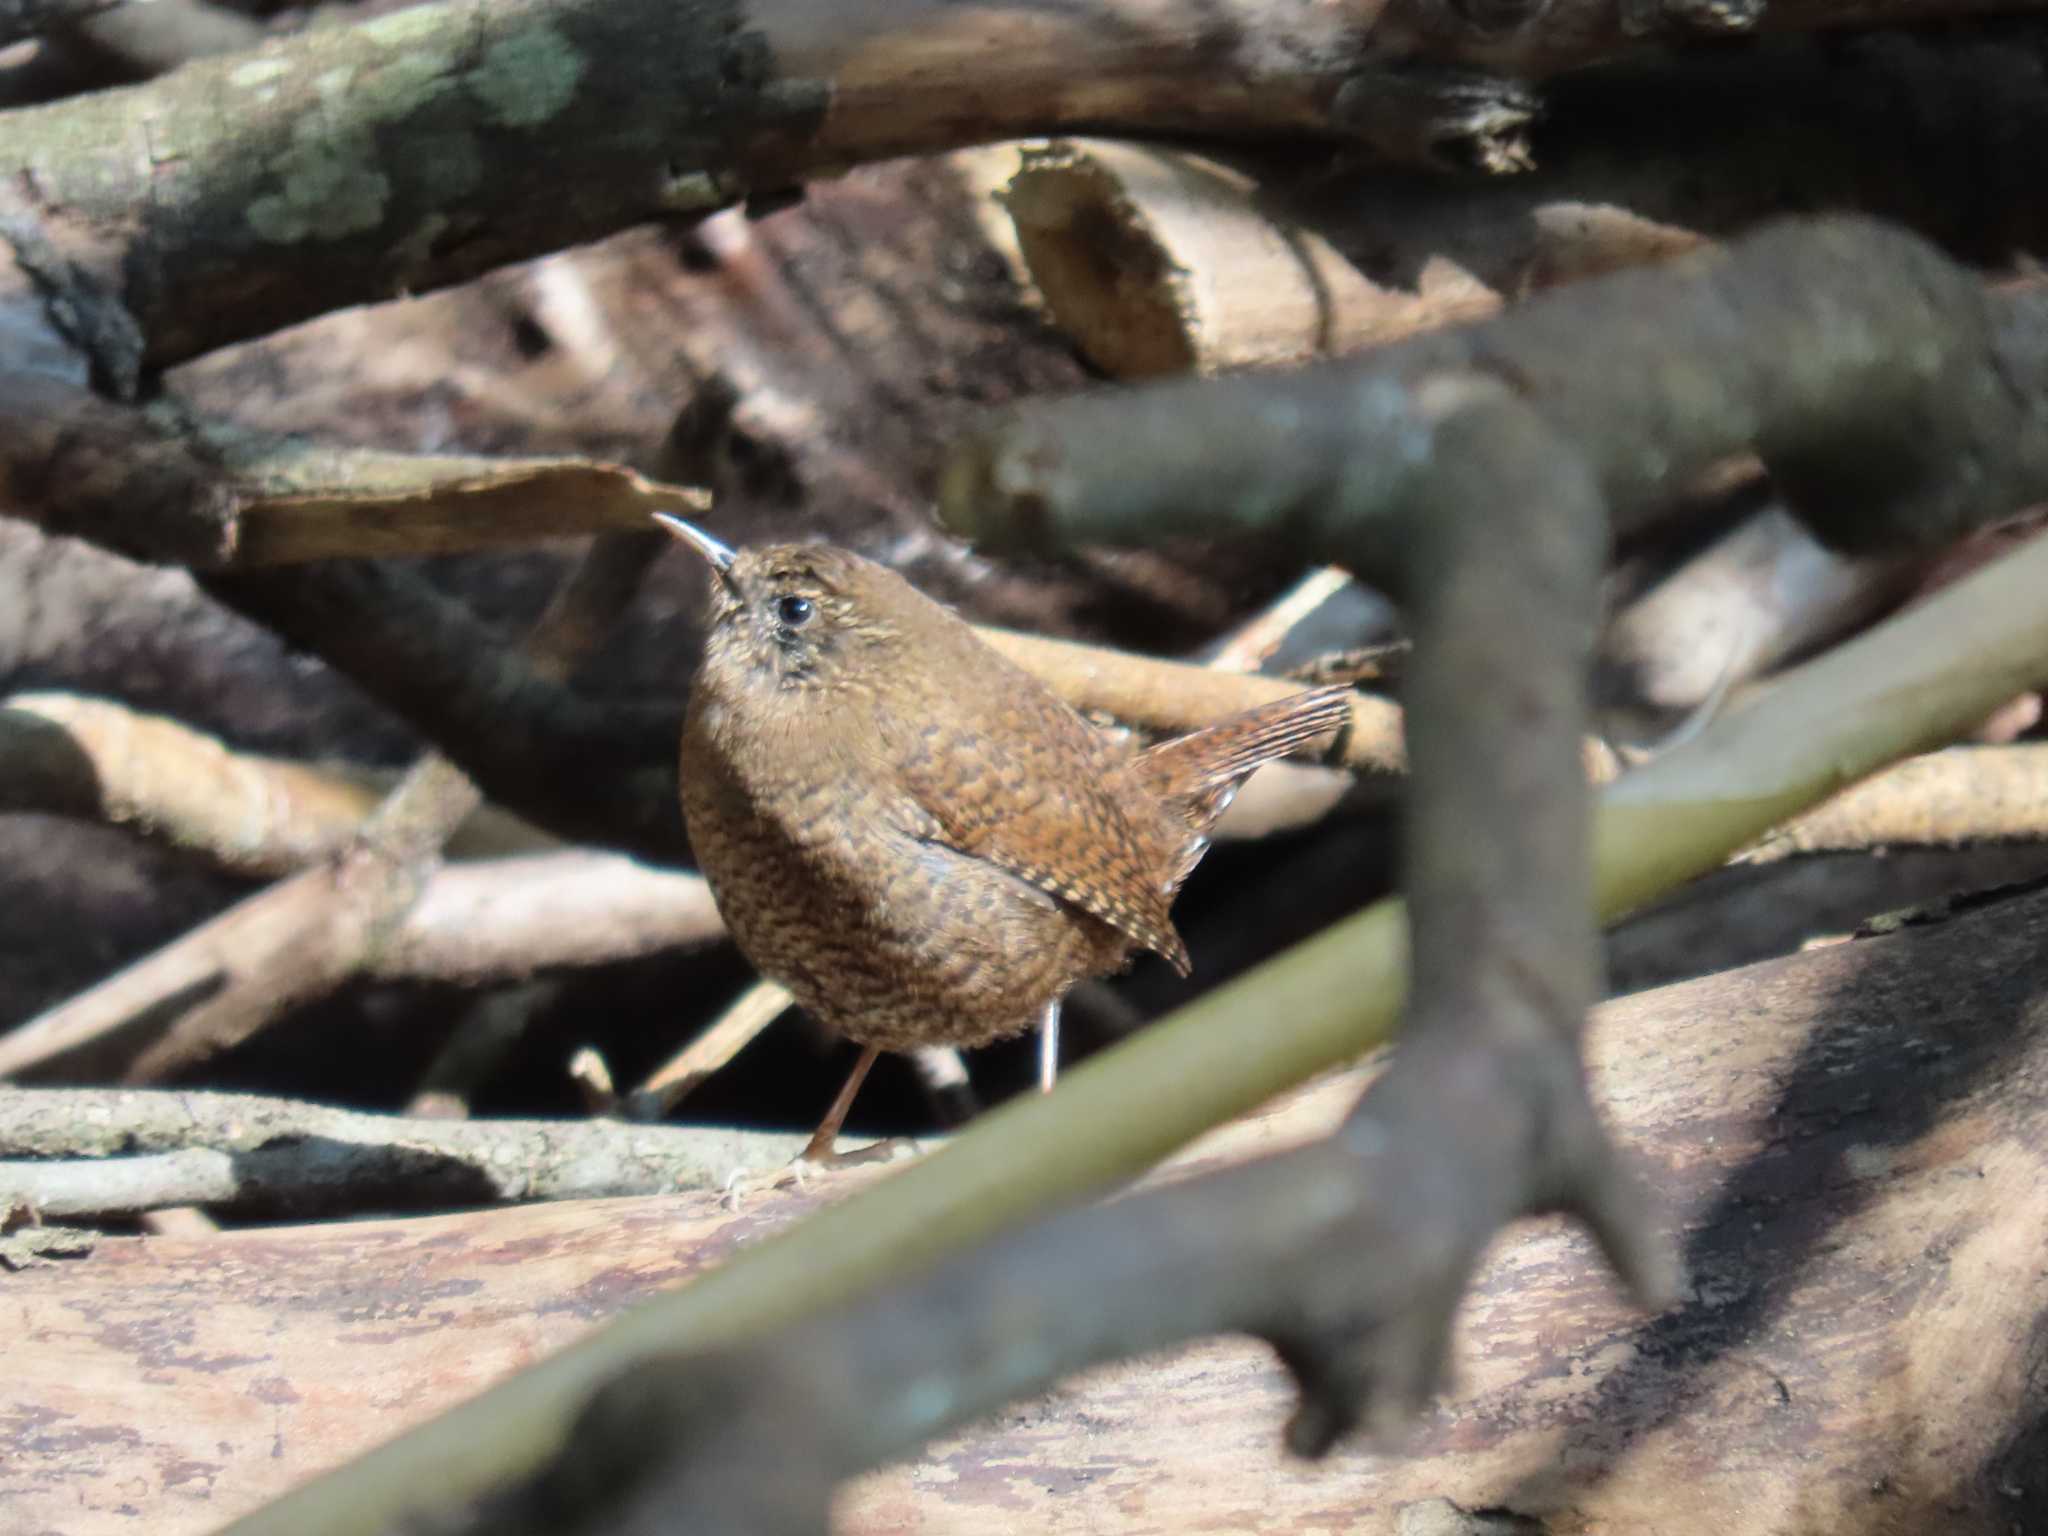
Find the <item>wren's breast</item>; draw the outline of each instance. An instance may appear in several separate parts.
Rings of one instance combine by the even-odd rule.
[[[907,833],[884,796],[837,775],[782,774],[743,782],[713,751],[691,751],[686,741],[683,800],[692,844],[734,938],[756,969],[786,985],[812,1016],[859,1042],[900,1050],[928,1044],[975,1045],[1030,1029],[1074,980],[1120,966],[1129,945],[1115,930],[991,864]]]

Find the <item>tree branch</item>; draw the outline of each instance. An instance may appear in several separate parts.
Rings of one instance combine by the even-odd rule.
[[[304,1218],[390,1210],[445,1209],[467,1205],[722,1189],[734,1173],[781,1167],[801,1149],[803,1137],[708,1128],[634,1127],[608,1121],[451,1120],[370,1114],[243,1094],[54,1088],[0,1090],[0,1160],[0,1196],[0,1208],[24,1200],[45,1218],[104,1218],[192,1204],[251,1219]]]
[[[1386,1163],[1406,1245],[1436,1267],[1406,1277],[1408,1310],[1376,1329],[1368,1352],[1342,1366],[1346,1410],[1385,1425],[1428,1397],[1452,1305],[1493,1226],[1526,1212],[1562,1209],[1584,1218],[1637,1296],[1654,1300],[1671,1280],[1641,1198],[1608,1155],[1582,1085],[1572,1040],[1596,985],[1584,837],[1585,666],[1607,531],[1637,531],[1715,463],[1753,449],[1822,538],[1853,549],[1935,548],[2048,492],[2048,296],[1983,290],[1974,278],[1913,238],[1858,220],[1780,227],[1708,260],[1607,278],[1541,297],[1491,321],[1288,374],[1178,383],[1019,409],[955,455],[942,498],[952,526],[998,548],[1157,540],[1197,531],[1254,534],[1308,560],[1334,560],[1385,586],[1410,609],[1418,635],[1404,693],[1414,779],[1404,807],[1404,877],[1412,911],[1413,1041],[1358,1111],[1358,1135],[1401,1145]]]
[[[1155,0],[1054,12],[914,2],[882,12],[825,11],[790,0],[703,0],[683,7],[649,0],[528,0],[516,6],[450,1],[270,42],[258,56],[203,61],[151,83],[10,114],[0,135],[0,184],[34,184],[33,217],[57,216],[89,237],[80,261],[136,319],[129,358],[101,358],[109,377],[166,364],[336,308],[435,287],[652,219],[699,213],[849,163],[1095,119],[1151,128],[1331,128],[1327,99],[1348,76],[1364,29],[1353,15],[1303,3],[1232,0],[1220,25]]]

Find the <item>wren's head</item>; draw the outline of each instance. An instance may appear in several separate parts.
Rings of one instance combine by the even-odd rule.
[[[735,551],[682,520],[656,513],[657,521],[704,559],[713,574],[712,605],[699,684],[720,692],[794,691],[853,683],[892,662],[889,652],[933,614],[952,619],[888,569],[842,549],[816,544],[787,544]]]

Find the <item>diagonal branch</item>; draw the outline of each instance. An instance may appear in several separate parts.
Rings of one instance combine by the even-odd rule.
[[[1640,1300],[1668,1295],[1675,1278],[1643,1200],[1608,1151],[1586,1096],[1574,1041],[1596,987],[1580,739],[1596,585],[1608,534],[1643,529],[1683,487],[1724,460],[1754,450],[1821,538],[1852,549],[1934,548],[2048,494],[2048,297],[1993,291],[1916,239],[1859,220],[1778,227],[1716,256],[1555,292],[1484,323],[1288,374],[1181,383],[1019,409],[956,455],[943,498],[952,525],[1000,548],[1158,540],[1194,531],[1256,534],[1294,555],[1338,562],[1386,586],[1410,611],[1417,633],[1405,694],[1414,778],[1403,821],[1413,980],[1411,1042],[1359,1107],[1350,1135],[1377,1147],[1405,1250],[1420,1255],[1397,1309],[1340,1361],[1324,1361],[1344,1410],[1324,1406],[1331,1437],[1362,1413],[1384,1426],[1417,1409],[1434,1388],[1452,1307],[1492,1229],[1516,1214],[1561,1209],[1583,1218]]]

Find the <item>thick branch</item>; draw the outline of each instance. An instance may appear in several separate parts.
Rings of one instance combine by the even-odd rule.
[[[86,264],[138,321],[139,359],[159,366],[344,305],[430,288],[638,223],[703,211],[846,163],[1093,120],[1163,128],[1331,128],[1327,101],[1349,74],[1366,17],[1307,3],[1233,0],[1220,20],[1152,0],[1057,12],[915,2],[881,11],[741,0],[524,0],[516,5],[450,0],[274,42],[254,56],[204,61],[160,81],[11,114],[0,134],[0,184],[34,184],[36,209],[95,232]]]
[[[803,1137],[706,1128],[632,1127],[610,1121],[450,1120],[377,1115],[241,1094],[53,1088],[0,1091],[0,1160],[0,1195],[0,1208],[23,1199],[45,1218],[99,1218],[183,1205],[202,1205],[240,1216],[266,1219],[719,1189],[738,1171],[778,1168],[800,1151]]]
[[[1692,479],[1726,457],[1757,450],[1800,514],[1841,547],[1937,547],[2048,492],[2048,297],[2033,291],[1991,292],[1916,239],[1856,220],[1779,226],[1739,244],[1725,258],[1692,260],[1665,271],[1623,273],[1538,297],[1491,321],[1285,375],[1179,382],[1020,409],[962,450],[948,473],[943,512],[955,528],[995,547],[1146,540],[1198,531],[1254,533],[1317,553],[1384,564],[1387,519],[1437,468],[1418,386],[1449,371],[1499,376],[1530,401],[1593,470],[1618,532],[1637,530]]]

